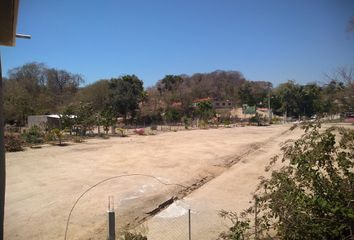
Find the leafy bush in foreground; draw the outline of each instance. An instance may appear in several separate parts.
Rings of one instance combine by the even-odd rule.
[[[305,125],[305,133],[299,140],[287,142],[282,148],[283,154],[281,161],[285,165],[278,170],[274,170],[270,178],[262,181],[256,193],[257,207],[251,207],[241,214],[244,218],[239,220],[236,213],[222,212],[222,216],[233,219],[233,227],[227,232],[220,235],[222,239],[274,238],[287,239],[353,239],[354,221],[354,130],[339,128],[330,128],[320,131],[320,124]],[[257,215],[256,231],[252,232],[249,230],[254,228],[247,225]],[[269,170],[278,159],[277,157],[270,163]]]

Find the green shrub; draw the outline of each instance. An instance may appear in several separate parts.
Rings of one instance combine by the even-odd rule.
[[[20,135],[12,133],[13,134],[5,134],[4,138],[5,148],[6,151],[11,152],[22,151],[23,149],[23,141]]]
[[[151,125],[150,129],[153,131],[155,130],[156,132],[157,128],[157,125]]]
[[[51,141],[55,141],[56,139],[56,138],[55,134],[51,131],[47,132],[44,136],[44,139],[46,142]]]
[[[104,134],[102,133],[98,135],[99,137],[105,139],[109,139],[110,137],[108,134]]]
[[[203,120],[200,120],[199,123],[199,128],[203,129],[207,129],[208,128],[208,124],[207,121]]]
[[[183,121],[185,129],[189,129],[189,128],[191,125],[192,119],[187,117],[183,117]]]
[[[254,205],[239,214],[228,212],[222,214],[232,220],[233,225],[228,232],[223,233],[224,239],[353,239],[354,209],[353,205],[354,195],[354,157],[354,129],[333,127],[322,130],[320,123],[304,123],[303,127],[305,132],[300,139],[286,142],[282,147],[283,154],[272,159],[266,171],[272,170],[271,177],[262,179],[254,195]],[[257,218],[255,228],[249,226],[251,220]],[[280,169],[279,164],[283,165]]]
[[[273,124],[277,124],[281,123],[281,118],[280,118],[276,116],[275,116],[271,119],[271,123]]]
[[[142,235],[141,233],[134,233],[128,232],[124,232],[123,235],[123,239],[126,240],[147,240],[147,237]]]
[[[56,128],[51,131],[54,136],[55,136],[59,143],[59,145],[62,145],[62,140],[64,131],[61,130],[57,128]]]
[[[43,143],[43,139],[44,135],[43,131],[38,126],[34,125],[35,126],[30,127],[23,135],[24,138],[27,143],[34,144],[38,144]]]
[[[119,133],[121,137],[126,137],[127,135],[125,133],[125,129],[121,128],[117,128],[117,130]]]
[[[225,126],[229,126],[231,124],[230,119],[225,119],[224,118],[223,123]]]
[[[250,123],[257,124],[259,126],[261,126],[265,124],[266,120],[265,118],[260,115],[261,114],[256,113],[255,116],[251,117],[250,119]]]
[[[76,143],[82,143],[83,141],[83,139],[81,137],[77,136],[76,135],[73,139],[73,142]]]

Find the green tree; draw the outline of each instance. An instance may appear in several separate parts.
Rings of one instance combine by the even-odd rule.
[[[330,82],[329,83],[324,85],[322,91],[322,95],[321,100],[322,98],[324,112],[331,114],[341,113],[341,108],[339,100],[338,100],[340,95],[341,95],[344,88],[345,88],[343,83],[335,80],[330,80]]]
[[[106,108],[102,111],[100,116],[101,118],[101,123],[103,126],[104,131],[105,129],[106,134],[108,134],[109,128],[115,125],[116,123],[116,117],[111,106],[106,106]]]
[[[66,129],[70,131],[70,135],[72,135],[72,128],[76,121],[75,108],[75,106],[71,104],[67,106],[66,106],[60,115],[60,118],[61,130]]]
[[[307,84],[305,85],[300,87],[299,97],[299,101],[298,105],[299,107],[299,111],[302,116],[305,116],[310,117],[318,113],[322,113],[324,110],[324,103],[321,98],[322,94],[322,89],[316,84]]]
[[[62,139],[64,134],[63,130],[57,129],[59,128],[55,128],[51,130],[52,134],[58,139],[58,142],[61,147],[62,144]]]
[[[196,113],[199,118],[205,121],[206,121],[210,119],[215,116],[215,112],[213,108],[212,103],[209,101],[205,101],[197,103],[196,109]]]
[[[8,71],[9,78],[4,83],[4,107],[5,121],[17,121],[21,125],[25,124],[28,115],[35,114],[41,111],[47,110],[47,101],[39,102],[43,99],[43,95],[46,91],[45,83],[46,83],[44,71],[45,71],[45,65],[40,63],[32,62],[12,69]]]
[[[134,117],[137,109],[139,108],[139,104],[142,100],[144,95],[143,83],[137,76],[133,75],[126,75],[116,79],[111,79],[110,84],[110,98],[109,102],[112,107],[114,112],[124,117],[125,121],[128,115]]]
[[[8,72],[9,77],[4,83],[4,100],[5,118],[6,122],[14,122],[16,121],[23,126],[26,122],[28,115],[57,113],[68,104],[71,103],[80,85],[83,81],[82,77],[77,74],[73,74],[64,70],[58,70],[53,68],[49,68],[44,65],[45,64],[33,62],[34,63],[28,63],[16,68],[12,69]]]
[[[100,112],[104,110],[109,101],[110,90],[109,87],[110,83],[109,80],[100,80],[98,81],[93,83],[79,89],[74,100],[75,104],[80,102],[85,103],[91,103],[93,108],[96,112]]]
[[[280,101],[280,108],[276,110],[282,113],[286,116],[298,117],[300,114],[299,98],[300,96],[300,86],[293,81],[289,81],[286,83],[280,84],[274,91]]]
[[[92,130],[93,126],[95,126],[96,122],[96,117],[95,112],[93,108],[91,103],[83,103],[77,108],[76,113],[76,119],[75,117],[76,124],[80,126],[82,135],[86,135],[87,130]]]
[[[354,227],[354,131],[350,129],[330,127],[321,131],[319,124],[304,126],[305,133],[299,140],[288,142],[283,148],[283,154],[280,159],[284,166],[273,171],[271,177],[262,181],[255,196],[257,203],[257,215],[258,237],[265,237],[269,234],[276,239],[353,239]],[[249,216],[241,222],[249,223],[250,216],[255,214],[256,209],[252,206],[242,214]],[[278,159],[274,158],[267,170],[269,170]],[[239,224],[229,231],[240,230]],[[246,232],[249,237],[249,229],[242,229]]]
[[[251,85],[251,83],[249,82],[245,82],[241,87],[239,91],[239,94],[242,104],[248,104],[250,106],[254,106],[256,105],[256,101],[252,92]]]
[[[181,111],[178,110],[178,109],[171,107],[166,109],[165,114],[164,116],[167,122],[171,123],[175,123],[180,121],[182,117]]]
[[[26,123],[26,119],[28,115],[35,114],[35,105],[31,99],[33,98],[30,93],[26,90],[22,84],[17,81],[13,79],[9,79],[4,82],[4,112],[5,122],[10,123],[18,123],[19,125],[23,125]]]
[[[160,92],[167,91],[176,91],[182,83],[183,82],[183,78],[181,76],[175,75],[166,75],[163,79],[159,81],[157,85]]]

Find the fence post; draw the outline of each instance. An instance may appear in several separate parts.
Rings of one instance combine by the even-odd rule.
[[[108,199],[108,209],[107,213],[108,221],[108,233],[107,240],[115,240],[115,217],[114,204],[114,200],[113,196],[109,196]]]
[[[189,230],[189,240],[191,240],[191,211],[192,210],[188,209],[188,216]]]

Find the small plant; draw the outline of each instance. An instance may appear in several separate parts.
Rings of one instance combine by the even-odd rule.
[[[232,227],[226,232],[224,232],[219,235],[219,239],[223,239],[228,240],[228,239],[235,240],[241,240],[248,239],[247,236],[247,231],[249,231],[251,227],[250,224],[250,220],[242,217],[245,214],[241,214],[241,216],[238,216],[238,214],[234,212],[228,212],[223,210],[219,212],[219,216],[230,221],[232,223]]]
[[[73,139],[73,142],[76,143],[82,143],[83,141],[83,139],[81,137],[77,136],[76,135]]]
[[[127,135],[125,133],[125,129],[121,128],[117,128],[117,132],[118,131],[120,136],[122,137],[126,137]]]
[[[281,119],[279,117],[275,116],[271,119],[271,123],[273,124],[277,124],[281,123]]]
[[[51,131],[55,136],[59,142],[59,145],[62,145],[62,139],[64,131],[59,130],[61,129],[56,128]]]
[[[207,129],[208,127],[208,123],[204,120],[200,120],[199,125],[200,128],[203,129]]]
[[[101,138],[104,139],[109,139],[110,138],[109,135],[101,133],[102,134],[97,135]]]
[[[23,140],[22,140],[20,135],[18,134],[13,133],[11,134],[6,133],[4,137],[5,149],[7,152],[11,152],[22,151],[23,149]]]
[[[27,143],[34,144],[39,144],[43,143],[43,140],[44,134],[41,129],[41,128],[36,125],[35,125],[31,127],[22,135]]]
[[[141,233],[134,233],[128,232],[124,232],[123,235],[123,239],[126,240],[147,240],[147,237],[142,235]]]
[[[223,122],[224,125],[226,126],[230,125],[230,120],[228,119],[224,119]]]
[[[251,117],[250,119],[250,123],[257,124],[257,126],[263,126],[265,124],[266,120],[265,118],[260,115],[261,114],[256,113],[255,116]]]
[[[55,134],[51,131],[50,131],[46,133],[45,132],[44,139],[47,143],[48,142],[55,141],[56,139],[56,138]]]
[[[187,117],[184,117],[183,120],[184,126],[187,131],[191,125],[191,119]]]

